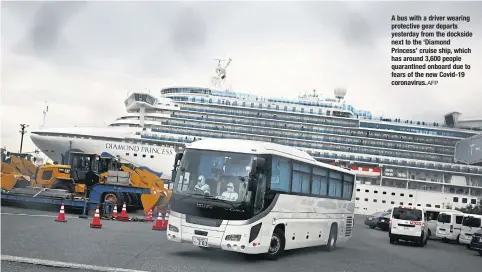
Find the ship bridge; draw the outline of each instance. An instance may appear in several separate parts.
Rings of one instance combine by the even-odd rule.
[[[142,108],[148,108],[155,107],[157,100],[155,96],[149,93],[135,92],[131,92],[128,96],[124,102],[126,107],[127,111],[131,112],[140,110]]]
[[[454,158],[455,162],[459,162],[467,164],[476,165],[482,166],[482,134],[477,134],[477,135],[461,140],[456,143],[455,150]]]

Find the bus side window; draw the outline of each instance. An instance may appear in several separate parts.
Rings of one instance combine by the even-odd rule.
[[[273,156],[272,161],[272,165],[270,186],[272,190],[282,191],[289,192],[290,188],[291,167],[290,166],[289,160],[275,156]]]

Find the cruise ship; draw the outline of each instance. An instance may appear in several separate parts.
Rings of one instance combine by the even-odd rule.
[[[213,87],[172,87],[163,89],[157,94],[146,92],[130,92],[125,101],[126,113],[105,128],[75,127],[37,130],[31,133],[31,138],[35,145],[54,161],[62,161],[70,151],[79,151],[117,157],[121,160],[141,166],[169,180],[176,149],[196,140],[204,138],[231,138],[267,141],[295,147],[307,152],[319,160],[357,171],[356,192],[356,214],[369,214],[398,205],[409,205],[434,208],[463,207],[479,203],[482,197],[482,120],[460,120],[460,113],[455,112],[446,115],[444,123],[373,117],[371,112],[357,109],[345,102],[346,90],[341,88],[334,90],[334,97],[323,97],[314,91],[294,99],[261,97],[256,95],[234,92],[224,88],[228,63],[219,60],[213,80]]]

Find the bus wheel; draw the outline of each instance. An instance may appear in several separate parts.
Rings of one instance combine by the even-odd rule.
[[[274,232],[273,232],[269,249],[267,254],[265,255],[267,259],[271,260],[275,260],[279,258],[280,255],[284,252],[285,242],[285,236],[283,231],[279,228],[275,228]]]
[[[326,251],[330,252],[334,250],[335,250],[336,246],[337,236],[337,227],[334,223],[331,227],[329,237],[328,242],[325,248]]]

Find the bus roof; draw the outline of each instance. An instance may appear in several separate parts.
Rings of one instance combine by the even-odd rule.
[[[353,171],[328,164],[320,162],[315,159],[307,153],[298,149],[287,146],[274,143],[239,139],[202,139],[186,145],[186,149],[208,150],[252,154],[271,154],[281,156],[287,158],[298,160],[298,161],[307,163],[338,171],[355,175]]]

